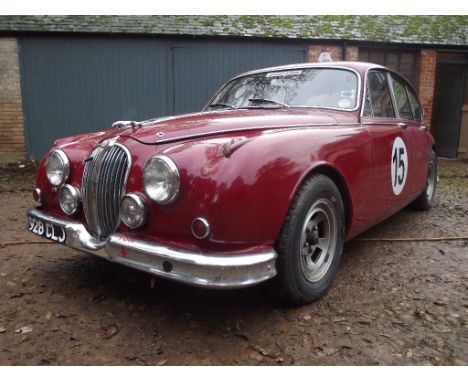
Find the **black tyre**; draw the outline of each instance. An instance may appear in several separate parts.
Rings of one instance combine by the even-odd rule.
[[[343,202],[339,190],[331,179],[321,174],[317,174],[309,178],[299,189],[290,208],[276,245],[278,256],[277,265],[278,275],[273,281],[273,293],[282,300],[286,302],[300,305],[309,303],[323,296],[332,282],[337,270],[340,259],[344,241],[345,222]]]
[[[416,210],[423,211],[431,209],[433,205],[436,188],[437,178],[437,157],[436,153],[432,150],[429,161],[427,177],[426,184],[423,191],[419,197],[409,206]]]

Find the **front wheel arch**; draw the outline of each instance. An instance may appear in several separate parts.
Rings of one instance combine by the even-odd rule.
[[[341,195],[344,207],[345,217],[345,235],[349,232],[353,216],[353,208],[351,196],[347,184],[343,175],[335,168],[328,164],[321,164],[308,171],[303,177],[294,190],[291,199],[291,203],[298,190],[301,188],[301,187],[307,180],[313,176],[318,174],[325,175],[333,181],[337,187]]]
[[[276,263],[278,274],[271,282],[269,291],[282,300],[289,303],[302,305],[313,301],[323,296],[333,280],[337,270],[340,259],[345,237],[344,223],[345,219],[345,212],[342,198],[338,188],[331,178],[319,173],[313,173],[301,185],[290,208],[275,246],[279,256]],[[325,250],[320,243],[320,239],[325,241],[332,240],[325,244]],[[306,258],[307,267],[302,266],[304,258]],[[306,272],[310,265],[311,275]],[[328,265],[323,268],[324,264],[329,261]],[[313,268],[317,266],[317,273]],[[315,247],[319,247],[318,253]],[[314,259],[315,254],[319,257]]]

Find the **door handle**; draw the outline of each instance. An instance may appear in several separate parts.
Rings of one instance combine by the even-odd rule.
[[[407,127],[407,124],[405,123],[397,123],[397,127],[404,129],[408,128]]]

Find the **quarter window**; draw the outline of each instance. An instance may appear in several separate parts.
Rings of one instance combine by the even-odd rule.
[[[381,71],[369,71],[367,79],[367,94],[364,107],[364,116],[380,118],[395,118],[395,113],[393,107],[391,96],[386,73]]]
[[[413,113],[414,117],[417,121],[421,121],[423,119],[423,115],[421,106],[416,96],[412,90],[408,87],[407,87],[409,98],[410,103]]]
[[[391,79],[397,108],[400,116],[400,118],[409,120],[413,119],[413,115],[405,84],[400,81],[399,79],[394,77],[394,75],[391,75]]]

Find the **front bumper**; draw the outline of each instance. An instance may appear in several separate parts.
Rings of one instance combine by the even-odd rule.
[[[91,235],[81,223],[68,221],[49,215],[37,208],[33,208],[27,211],[28,216],[63,228],[66,233],[66,239],[63,244],[69,247],[87,252],[127,266],[151,273],[155,275],[185,283],[209,288],[222,289],[238,288],[257,284],[271,278],[276,275],[275,263],[277,255],[274,249],[255,249],[238,253],[205,253],[178,249],[116,233],[111,234],[106,240],[97,239]]]

